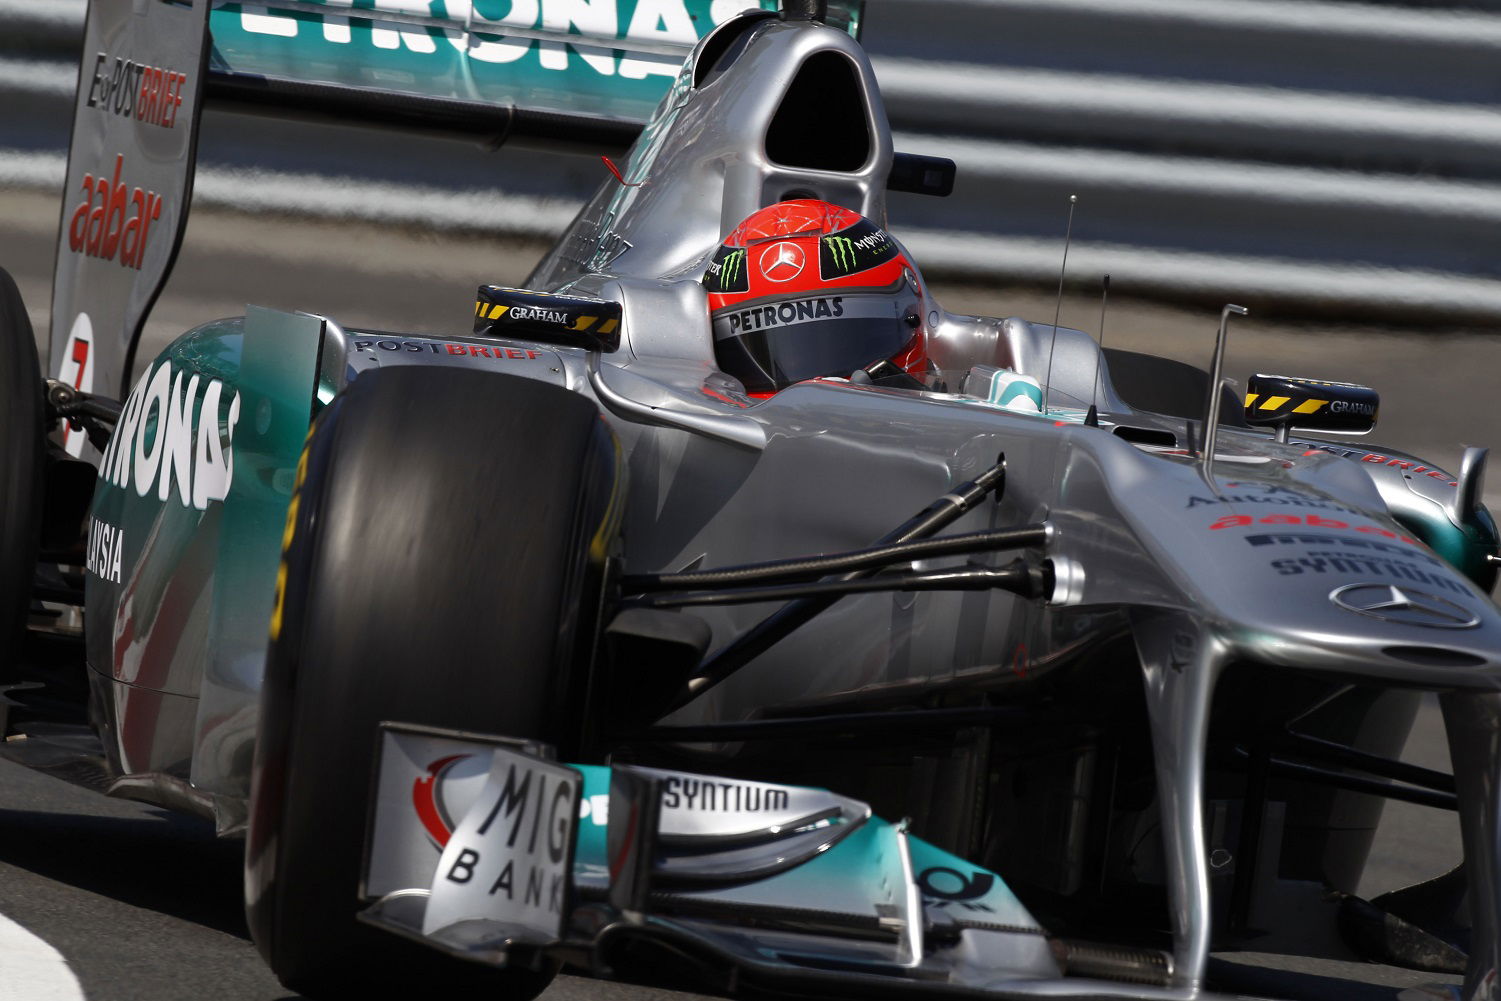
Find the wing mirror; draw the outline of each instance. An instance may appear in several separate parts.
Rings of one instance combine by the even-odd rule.
[[[1249,425],[1276,428],[1278,441],[1285,441],[1289,430],[1342,434],[1365,434],[1375,427],[1379,409],[1379,395],[1375,390],[1359,385],[1259,374],[1248,379],[1244,416]]]
[[[619,348],[622,308],[619,302],[485,285],[479,288],[475,305],[474,333],[481,336],[537,342],[598,352],[614,352]]]

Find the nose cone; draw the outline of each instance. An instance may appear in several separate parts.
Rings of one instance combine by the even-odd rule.
[[[1236,480],[1222,475],[1210,483],[1181,464],[1143,480],[1124,509],[1195,609],[1215,621],[1241,657],[1264,663],[1315,669],[1430,688],[1501,689],[1501,612],[1485,593],[1382,511],[1369,493],[1342,492],[1339,475],[1321,483],[1317,468],[1300,470],[1296,480],[1276,462],[1261,462]]]
[[[1258,585],[1235,593],[1227,609],[1239,625],[1240,646],[1253,659],[1295,664],[1302,662],[1367,677],[1379,677],[1426,687],[1501,688],[1501,617],[1492,601],[1449,565],[1407,535],[1392,541],[1378,533],[1394,529],[1353,519],[1327,519],[1335,525],[1265,531],[1259,527],[1231,532],[1224,549],[1242,545],[1252,554],[1248,577]]]

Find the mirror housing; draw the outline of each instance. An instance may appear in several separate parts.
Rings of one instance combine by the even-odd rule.
[[[622,307],[619,302],[584,297],[546,293],[489,285],[479,286],[475,307],[474,334],[487,337],[544,343],[556,346],[611,353],[619,348]]]
[[[1368,433],[1375,427],[1379,410],[1379,396],[1375,390],[1360,385],[1260,374],[1248,379],[1244,414],[1247,423],[1253,426],[1276,428],[1281,439],[1290,430],[1355,435]]]

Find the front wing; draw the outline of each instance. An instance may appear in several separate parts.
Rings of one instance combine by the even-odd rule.
[[[905,824],[875,818],[866,805],[825,790],[630,766],[562,765],[537,743],[388,723],[382,728],[362,885],[363,921],[467,960],[496,965],[534,965],[551,956],[608,975],[625,946],[654,942],[730,990],[742,981],[773,990],[864,996],[1107,997],[1171,998],[1171,957],[1156,950],[1099,947],[1049,936],[999,876],[908,834]]]

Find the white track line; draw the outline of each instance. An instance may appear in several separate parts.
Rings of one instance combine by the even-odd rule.
[[[85,996],[77,978],[62,955],[50,945],[4,915],[0,913],[0,1001],[84,1001]]]

